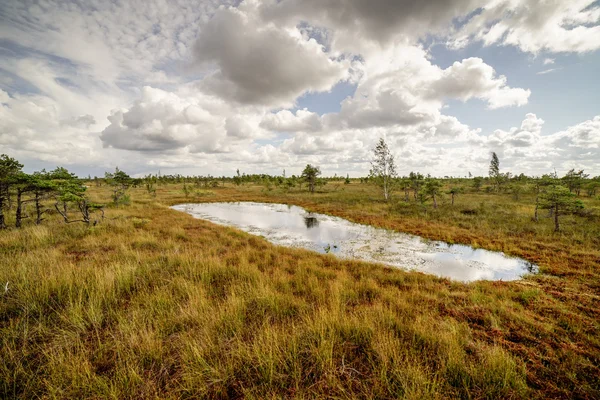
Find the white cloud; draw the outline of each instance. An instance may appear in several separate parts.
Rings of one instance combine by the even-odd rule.
[[[591,154],[590,161],[597,160],[598,151],[600,148],[600,116],[593,117],[594,118],[570,127],[549,137],[552,144],[566,151],[575,150],[582,154]]]
[[[541,129],[544,123],[542,119],[538,118],[535,114],[529,113],[526,118],[522,123],[520,128],[511,128],[509,131],[497,130],[488,138],[489,145],[493,147],[510,147],[514,148],[519,147],[531,147],[541,142]]]
[[[512,171],[542,174],[552,172],[553,167],[561,174],[572,168],[584,169],[596,174],[600,173],[597,167],[598,150],[600,149],[600,115],[570,127],[565,130],[548,135],[542,135],[542,128],[544,121],[533,114],[528,113],[520,128],[512,128],[508,131],[496,130],[488,139],[487,147],[494,151],[498,151]]]
[[[260,124],[261,127],[272,131],[287,132],[310,131],[319,131],[323,128],[322,124],[321,117],[317,114],[306,109],[301,110],[297,110],[295,114],[287,110],[282,110],[274,114],[269,114],[265,115]]]
[[[562,68],[550,68],[552,69],[548,69],[537,72],[538,75],[543,75],[560,70]]]
[[[543,51],[555,53],[569,52],[582,53],[593,51],[600,48],[600,8],[595,0],[583,0],[567,1],[555,0],[551,1],[539,0],[496,0],[483,5],[481,11],[475,15],[451,37],[448,43],[454,47],[464,47],[473,40],[481,41],[487,46],[495,44],[516,46],[523,51],[536,54]]]
[[[244,119],[229,114],[227,105],[217,99],[208,96],[183,92],[179,94],[145,86],[140,97],[129,109],[114,110],[109,117],[110,125],[104,129],[100,137],[104,146],[127,150],[156,152],[181,150],[196,153],[212,153],[229,152],[241,141],[259,137],[261,131],[257,126],[259,119],[254,117],[254,126],[249,125],[252,117]]]
[[[423,49],[413,46],[396,46],[364,62],[362,78],[353,97],[345,99],[341,104],[341,110],[339,114],[325,116],[324,120],[329,126],[360,129],[370,127],[430,125],[439,119],[444,100],[448,98],[466,101],[473,98],[477,98],[487,101],[489,109],[493,109],[510,106],[521,106],[527,103],[530,91],[525,89],[508,87],[504,76],[497,77],[493,68],[478,58],[471,58],[458,62],[443,70],[429,61],[427,53]]]
[[[586,169],[598,168],[598,117],[547,136],[542,133],[543,120],[530,113],[519,127],[487,133],[444,114],[448,100],[483,101],[493,119],[496,108],[527,105],[531,93],[528,88],[513,87],[516,77],[497,74],[493,59],[467,57],[442,68],[433,61],[430,52],[417,44],[447,40],[457,46],[479,41],[487,45],[509,45],[543,56],[537,64],[551,66],[539,74],[558,70],[548,52],[585,52],[600,48],[597,22],[600,12],[590,1],[492,0],[483,6],[473,0],[432,1],[292,0],[128,1],[124,2],[49,0],[42,2],[8,0],[0,3],[0,41],[0,152],[50,163],[87,166],[93,164],[155,172],[157,168],[186,173],[232,174],[237,166],[248,172],[299,171],[308,161],[322,166],[325,172],[366,174],[373,144],[384,136],[397,156],[402,174],[414,170],[440,175],[486,172],[491,149],[500,152],[504,168],[536,173],[577,164]],[[355,93],[335,105],[340,111],[323,114],[309,102],[306,109],[294,108],[300,96],[328,91],[342,80],[357,86]]]
[[[268,105],[274,107],[289,107],[302,93],[328,91],[339,81],[348,76],[349,63],[331,59],[320,44],[313,39],[306,39],[296,28],[270,24],[260,19],[252,1],[240,8],[222,8],[216,14],[203,28],[194,47],[195,61],[200,64],[216,64],[217,70],[213,72],[199,84],[201,89],[209,91],[225,99],[241,103]]]
[[[311,24],[328,28],[330,35],[328,42],[336,51],[346,51],[363,52],[372,45],[379,49],[391,43],[405,43],[412,42],[422,36],[447,30],[453,18],[467,14],[478,6],[478,2],[473,0],[424,1],[400,0],[396,1],[384,0],[365,1],[361,0],[285,0],[281,1],[266,1],[261,8],[262,15],[269,20],[292,22],[307,21]]]
[[[464,101],[474,97],[488,101],[488,107],[492,109],[510,106],[521,106],[527,103],[531,92],[527,90],[519,88],[511,88],[505,84],[507,80],[505,76],[496,77],[494,68],[484,63],[482,59],[478,58],[469,58],[460,62],[456,62],[451,66],[443,71],[441,77],[431,84],[432,96],[436,97],[443,96],[460,99]]]
[[[90,134],[89,129],[95,122],[91,115],[82,115],[69,119],[63,119],[62,105],[51,98],[41,95],[16,95],[12,97],[0,89],[0,152],[8,153],[16,157],[23,157],[64,164],[71,164],[77,162],[94,162],[99,160],[101,154],[97,151],[98,141],[96,136]]]

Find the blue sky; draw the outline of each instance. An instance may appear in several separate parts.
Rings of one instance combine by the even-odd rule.
[[[117,166],[137,175],[160,171],[168,173],[232,175],[239,167],[243,172],[297,173],[308,163],[320,165],[325,174],[360,176],[367,174],[374,144],[382,136],[397,157],[400,174],[416,171],[438,175],[486,174],[490,152],[498,152],[505,172],[536,174],[579,168],[600,176],[600,51],[600,4],[589,0],[562,2],[523,0],[480,2],[461,0],[407,3],[376,0],[371,6],[359,0],[293,0],[113,1],[88,0],[85,4],[68,0],[31,1],[6,0],[0,6],[0,151],[24,161],[27,171],[64,166],[82,175],[98,175]]]

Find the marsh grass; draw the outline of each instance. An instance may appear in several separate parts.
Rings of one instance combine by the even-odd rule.
[[[541,266],[542,273],[516,282],[479,282],[464,284],[432,276],[339,259],[302,250],[272,246],[264,239],[203,221],[169,209],[168,205],[198,200],[184,197],[178,185],[158,186],[156,199],[139,189],[131,192],[132,205],[108,209],[109,219],[97,226],[65,225],[52,218],[44,225],[0,232],[0,279],[9,282],[8,292],[0,287],[0,398],[401,398],[591,398],[600,396],[599,281],[599,227],[592,222],[584,226],[577,217],[565,218],[563,233],[553,234],[551,221],[531,222],[532,207],[524,198],[517,202],[505,195],[467,194],[458,197],[454,207],[443,203],[437,211],[412,203],[380,202],[374,188],[353,183],[339,190],[310,194],[245,186],[212,189],[201,201],[266,201],[296,204],[356,221],[453,242],[470,244],[525,257]],[[108,189],[92,188],[97,199],[109,198]],[[598,207],[598,201],[589,200],[589,208]]]

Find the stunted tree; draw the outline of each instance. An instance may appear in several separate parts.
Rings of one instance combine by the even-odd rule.
[[[83,222],[89,226],[93,212],[100,211],[103,220],[104,216],[103,205],[91,202],[88,198],[85,193],[87,189],[75,175],[70,173],[65,168],[58,168],[49,174],[55,181],[58,194],[55,204],[55,208],[62,217],[65,223]],[[81,219],[70,219],[69,205],[74,205]]]
[[[404,191],[404,201],[407,202],[409,201],[409,191],[412,186],[411,183],[410,179],[407,178],[403,178],[398,181],[400,189]]]
[[[571,192],[568,188],[563,186],[554,184],[546,188],[546,190],[539,195],[539,208],[552,210],[554,218],[554,224],[556,233],[560,230],[559,219],[559,215],[564,215],[571,214],[585,207],[580,200],[575,199],[575,194]]]
[[[585,181],[585,179],[589,177],[589,174],[585,174],[583,170],[575,171],[575,169],[570,169],[567,173],[563,178],[561,178],[565,185],[569,190],[569,191],[574,192],[578,196],[580,195],[581,189]]]
[[[307,164],[301,175],[302,178],[307,184],[310,192],[313,193],[317,184],[318,178],[321,174],[321,169],[317,166],[312,166],[311,164]]]
[[[476,192],[480,191],[483,184],[484,178],[478,176],[473,178],[473,187]]]
[[[441,192],[442,184],[439,180],[432,178],[427,178],[424,183],[421,189],[421,194],[423,199],[430,198],[432,199],[434,208],[437,208],[437,198]]]
[[[8,206],[10,198],[10,190],[12,185],[14,185],[17,177],[21,172],[23,165],[13,158],[3,153],[0,157],[0,229],[7,229],[4,212],[4,209]]]
[[[17,228],[21,227],[23,218],[30,218],[25,211],[25,208],[28,203],[34,203],[36,215],[35,223],[39,225],[43,219],[42,216],[47,211],[42,202],[51,196],[56,189],[55,185],[51,178],[50,174],[44,171],[28,174],[21,172],[16,175],[14,179],[14,190],[16,201],[15,224]]]
[[[35,224],[38,225],[42,222],[44,214],[48,211],[46,207],[43,206],[42,202],[51,197],[55,193],[56,185],[52,179],[51,175],[44,170],[40,172],[35,172],[32,176],[34,186],[32,192],[34,197],[29,201],[33,202],[36,214]]]
[[[455,200],[455,198],[458,194],[463,193],[463,189],[460,187],[452,187],[448,190],[448,194],[452,195],[451,196],[451,204],[453,207]]]
[[[383,138],[380,138],[378,143],[373,150],[374,158],[371,163],[371,169],[369,175],[369,177],[377,183],[383,190],[384,199],[388,201],[390,197],[394,180],[397,176],[397,174],[393,156]]]
[[[105,179],[109,185],[113,186],[113,196],[112,196],[114,204],[121,204],[128,203],[128,197],[126,194],[127,189],[133,184],[133,180],[128,174],[121,170],[117,167],[114,173],[105,173]]]
[[[144,184],[147,191],[152,197],[156,197],[156,189],[157,177],[153,175],[150,174],[143,179]]]
[[[240,186],[242,183],[242,177],[241,177],[239,169],[236,170],[236,175],[234,176],[233,181],[236,186]]]
[[[411,171],[408,178],[410,182],[411,186],[413,190],[415,202],[417,199],[417,197],[423,184],[425,178],[424,178],[423,174],[416,172],[416,173]]]
[[[540,207],[540,196],[546,187],[557,183],[556,174],[546,174],[539,178],[535,178],[533,187],[535,195],[536,195],[535,200],[534,221],[538,222],[538,211]]]
[[[594,177],[588,184],[587,182],[586,188],[587,194],[590,198],[591,197],[595,196],[597,192],[600,187],[600,177]]]
[[[36,178],[31,175],[22,172],[17,173],[13,180],[13,185],[15,192],[16,196],[15,227],[20,228],[22,224],[22,219],[27,217],[23,217],[23,207],[27,201],[24,197],[27,193],[31,192],[35,189],[36,183]]]
[[[519,201],[520,199],[521,194],[523,191],[523,185],[522,185],[518,183],[515,183],[509,186],[510,192],[512,193],[514,201]]]

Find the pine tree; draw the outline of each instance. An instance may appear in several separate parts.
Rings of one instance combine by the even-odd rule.
[[[489,171],[489,175],[492,181],[495,184],[497,192],[499,190],[501,178],[502,178],[500,171],[500,163],[496,153],[492,151],[492,158],[490,164]]]
[[[560,231],[559,216],[562,215],[571,214],[584,207],[583,203],[579,200],[575,199],[575,194],[571,192],[568,188],[560,185],[550,185],[539,197],[539,207],[542,209],[549,209],[553,211],[555,231]]]
[[[321,175],[321,171],[319,167],[313,167],[312,165],[308,164],[303,171],[301,177],[308,183],[309,191],[314,194],[315,187],[317,183],[317,178]]]

